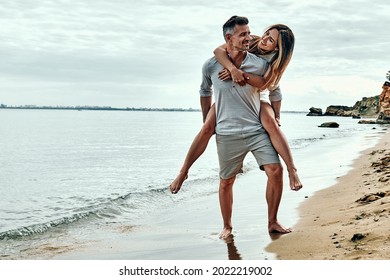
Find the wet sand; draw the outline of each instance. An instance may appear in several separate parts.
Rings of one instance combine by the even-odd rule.
[[[352,170],[346,175],[339,178],[337,183],[331,187],[319,191],[302,203],[299,209],[299,221],[294,227],[294,232],[284,236],[272,242],[266,249],[270,252],[276,253],[278,259],[287,260],[390,260],[390,146],[390,132],[388,131],[381,139],[376,146],[367,150],[354,162]]]

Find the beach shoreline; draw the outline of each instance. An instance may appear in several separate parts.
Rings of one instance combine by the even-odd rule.
[[[278,260],[386,260],[390,259],[390,222],[390,132],[388,130],[375,146],[362,152],[359,158],[355,160],[350,171],[346,175],[339,177],[337,183],[330,187],[318,191],[312,196],[305,200],[299,207],[299,220],[291,233],[271,242],[265,249],[269,252],[275,253]]]

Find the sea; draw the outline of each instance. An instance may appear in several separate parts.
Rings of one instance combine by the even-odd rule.
[[[88,239],[88,235],[99,229],[99,225],[116,224],[127,226],[142,224],[145,216],[160,218],[161,210],[171,207],[172,203],[185,205],[195,197],[205,197],[218,194],[218,162],[214,135],[205,152],[193,166],[181,192],[174,197],[168,190],[169,185],[179,171],[190,144],[202,125],[201,112],[173,111],[122,111],[1,109],[0,117],[0,259],[45,258],[49,255],[34,255],[34,248],[41,248],[48,239],[61,243],[63,238],[71,236],[78,243]],[[315,185],[306,195],[331,185],[351,168],[351,164],[362,151],[375,145],[387,127],[375,124],[358,124],[358,120],[345,117],[308,117],[305,112],[282,112],[281,127],[288,140],[303,182],[304,186]],[[250,154],[245,160],[242,177],[259,169]],[[334,121],[340,124],[339,128],[320,128],[320,123]],[[145,251],[141,258],[148,258]],[[284,205],[290,203],[287,197]]]

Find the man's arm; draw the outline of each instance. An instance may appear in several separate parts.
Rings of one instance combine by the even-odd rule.
[[[203,97],[201,95],[200,100],[201,107],[203,118],[203,122],[205,122],[206,118],[207,115],[210,109],[212,101],[212,96],[209,96]]]
[[[279,85],[275,87],[274,87],[271,89],[269,89],[269,99],[271,102],[272,107],[275,113],[275,118],[279,125],[280,125],[280,115],[281,107],[282,95],[281,90]]]
[[[206,118],[211,106],[212,100],[213,91],[212,90],[212,80],[209,73],[209,64],[210,60],[208,60],[203,64],[202,69],[202,81],[200,87],[199,94],[200,92],[200,102],[202,113],[203,118],[203,122],[205,122]]]

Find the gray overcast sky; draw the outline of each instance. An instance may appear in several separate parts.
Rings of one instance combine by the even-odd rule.
[[[262,34],[264,28],[274,23],[283,23],[289,25],[295,33],[296,41],[294,56],[281,81],[281,87],[284,95],[283,110],[307,110],[312,106],[325,108],[329,105],[352,105],[363,97],[379,95],[386,73],[390,68],[390,5],[388,0],[331,0],[325,1],[311,0],[222,1],[198,0],[109,0],[1,0],[0,5],[0,51],[1,55],[0,72],[0,103],[10,105],[63,105],[67,106],[88,105],[123,107],[166,107],[199,108],[199,88],[202,64],[223,41],[221,26],[233,14],[249,17],[252,34]]]

